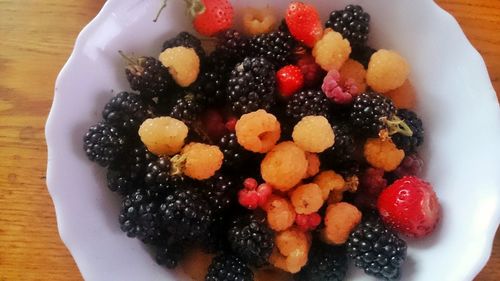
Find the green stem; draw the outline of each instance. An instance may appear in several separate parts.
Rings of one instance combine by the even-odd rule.
[[[158,19],[163,10],[166,8],[167,4],[167,0],[163,0],[162,3],[162,4],[160,8],[157,13],[156,17],[154,18],[153,22],[157,22]]]
[[[395,116],[391,119],[385,119],[385,122],[388,128],[389,135],[392,135],[398,133],[409,137],[413,135],[413,132],[409,126],[401,119],[397,116]]]

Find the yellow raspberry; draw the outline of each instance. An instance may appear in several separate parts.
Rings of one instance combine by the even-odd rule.
[[[328,205],[324,220],[325,226],[323,231],[322,236],[325,241],[330,244],[337,245],[344,244],[347,240],[350,234],[359,223],[362,217],[362,213],[354,206],[348,203],[344,202]]]
[[[366,76],[367,84],[374,90],[378,92],[383,93],[400,87],[409,76],[410,69],[406,60],[396,52],[384,49],[380,49],[372,55],[370,59]]]
[[[208,254],[203,251],[199,249],[194,249],[187,254],[183,259],[181,265],[182,271],[188,275],[188,276],[194,280],[201,281],[205,280],[205,277],[208,271],[210,265],[214,256],[210,254]]]
[[[358,93],[365,92],[367,87],[366,82],[366,70],[362,64],[352,59],[348,59],[343,65],[340,69],[341,84],[346,84],[347,79],[352,79],[358,91]]]
[[[333,70],[339,70],[343,64],[347,61],[351,52],[351,48],[348,40],[343,38],[340,33],[336,32],[329,28],[327,28],[324,33],[323,36],[314,46],[312,53],[315,58],[316,63],[321,66],[324,70],[328,71]]]
[[[264,110],[259,110],[242,115],[236,124],[235,129],[238,143],[247,150],[258,153],[265,153],[271,150],[276,143],[280,139],[281,129],[280,124],[274,115],[268,113]]]
[[[157,155],[172,155],[178,153],[182,148],[189,129],[182,121],[169,117],[158,117],[145,120],[141,125],[138,132],[142,142],[145,144],[149,151]]]
[[[295,143],[304,150],[309,152],[320,153],[332,146],[333,146],[335,138],[334,132],[331,126],[326,118],[322,116],[304,116],[295,126],[292,135],[292,137]]]
[[[170,73],[179,86],[186,87],[190,85],[197,79],[200,69],[200,60],[194,49],[180,46],[178,47],[169,48],[165,50],[160,54],[159,59],[164,66],[168,68]]]
[[[306,152],[306,156],[308,161],[308,166],[305,177],[303,178],[308,178],[314,176],[319,172],[320,168],[320,160],[318,155],[314,153],[312,153]]]
[[[267,267],[269,268],[261,268],[255,271],[254,276],[254,281],[288,281],[293,280],[293,276],[289,273],[284,271],[277,268]]]
[[[270,259],[270,263],[276,267],[291,273],[296,273],[307,263],[308,255],[311,243],[311,237],[307,234],[294,227],[290,228],[277,234],[275,240],[276,248],[271,255]]]
[[[262,178],[276,189],[282,191],[286,191],[294,187],[301,181],[307,170],[308,162],[304,151],[291,141],[287,141],[276,145],[271,151],[267,153],[261,164],[261,172]]]
[[[190,143],[183,148],[180,156],[186,159],[184,161],[183,172],[186,176],[196,179],[201,180],[207,179],[214,175],[220,168],[222,164],[223,160],[223,154],[220,150],[218,146],[204,144],[202,143],[196,143],[192,142],[194,143]]]
[[[296,214],[294,209],[290,202],[286,199],[276,195],[272,195],[265,204],[264,208],[267,213],[267,221],[271,229],[278,231],[282,231],[287,229],[293,225],[295,220]]]
[[[292,191],[291,196],[291,202],[294,207],[297,214],[311,214],[318,211],[324,203],[322,192],[320,188],[317,184],[313,183],[301,185]]]
[[[243,24],[243,29],[246,34],[253,36],[257,35],[271,32],[274,28],[277,20],[273,9],[269,7],[259,9],[248,7],[243,10],[242,14]]]
[[[407,79],[403,84],[403,85],[393,90],[384,93],[385,96],[389,97],[397,108],[413,109],[416,105],[416,93],[415,89],[411,83]]]
[[[383,140],[379,138],[369,138],[366,142],[364,146],[364,156],[367,162],[374,167],[382,169],[387,172],[395,170],[399,165],[403,159],[405,155],[404,151],[397,148],[390,138]]]
[[[345,182],[342,176],[338,174],[331,170],[327,170],[322,172],[315,177],[313,182],[319,186],[321,190],[322,194],[323,200],[326,200],[329,196],[330,192],[333,191],[343,193],[345,186]]]

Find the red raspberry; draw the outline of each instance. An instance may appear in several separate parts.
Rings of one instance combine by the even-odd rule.
[[[382,192],[378,200],[377,206],[383,221],[397,231],[410,237],[422,237],[427,235],[434,230],[441,216],[441,209],[436,195],[431,185],[417,177],[411,176],[407,176],[396,181]]]
[[[301,214],[297,214],[296,219],[295,221],[298,227],[303,231],[310,231],[316,229],[316,228],[321,222],[321,216],[317,213],[313,213],[308,215]]]
[[[214,109],[209,109],[202,114],[201,118],[201,122],[202,130],[206,133],[211,140],[217,142],[227,131],[223,116],[220,112]]]
[[[305,53],[298,58],[297,65],[300,69],[303,75],[304,85],[307,87],[314,87],[318,86],[321,82],[326,73],[315,61],[314,57],[310,53]]]
[[[387,187],[387,181],[384,177],[385,171],[381,169],[370,167],[363,172],[360,178],[360,189],[356,195],[355,201],[357,206],[362,207],[366,207],[376,209],[377,200],[379,196],[383,189]]]
[[[304,83],[304,78],[300,68],[296,66],[292,65],[287,65],[282,68],[276,73],[276,77],[278,86],[279,93],[284,97],[288,97],[298,91],[303,87]]]
[[[358,88],[355,84],[355,81],[352,79],[347,79],[342,83],[340,75],[337,70],[333,69],[328,72],[323,81],[322,88],[323,91],[328,98],[334,102],[340,104],[347,104],[351,103],[353,98],[358,92]]]
[[[397,169],[393,172],[396,177],[399,178],[406,176],[418,176],[421,172],[423,168],[424,163],[422,159],[416,154],[411,154],[413,155],[406,156],[401,163]]]
[[[248,209],[255,209],[258,207],[259,203],[259,197],[258,192],[254,190],[243,189],[239,191],[238,196],[238,198],[239,204]]]

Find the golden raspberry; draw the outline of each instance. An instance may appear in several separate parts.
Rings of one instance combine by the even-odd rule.
[[[313,182],[319,186],[321,190],[322,194],[323,200],[326,200],[329,196],[330,192],[333,191],[343,193],[345,186],[345,182],[342,176],[336,173],[332,170],[325,170],[315,177]]]
[[[291,274],[277,268],[267,267],[269,268],[261,268],[256,271],[255,270],[254,281],[288,281],[293,280],[293,278]]]
[[[286,191],[292,188],[301,181],[307,170],[308,162],[304,151],[291,141],[287,141],[276,145],[271,151],[267,153],[261,164],[261,172],[262,178],[276,189],[282,191]]]
[[[320,168],[320,160],[317,154],[313,153],[306,152],[306,156],[308,161],[308,166],[305,177],[303,178],[308,178],[314,176],[319,172]]]
[[[183,173],[188,176],[195,179],[202,180],[207,179],[214,175],[220,168],[222,164],[223,160],[223,154],[220,150],[218,146],[204,144],[202,143],[196,143],[192,142],[194,143],[190,143],[183,148],[181,153],[181,157],[185,158],[184,163],[183,169]]]
[[[292,135],[294,142],[300,147],[304,150],[310,152],[320,153],[332,146],[333,146],[335,139],[334,131],[326,118],[322,116],[304,116],[295,126]]]
[[[193,83],[197,79],[200,69],[200,60],[194,49],[180,46],[178,47],[169,48],[165,50],[160,54],[159,59],[164,66],[168,68],[170,73],[179,86],[186,87]]]
[[[325,241],[330,244],[338,245],[342,244],[346,242],[350,234],[358,224],[361,220],[362,214],[356,207],[348,203],[344,202],[340,202],[335,204],[329,205],[326,212],[324,221],[325,227],[323,231],[322,236]]]
[[[382,169],[387,172],[395,170],[399,165],[403,159],[405,155],[404,151],[397,148],[390,138],[383,140],[379,138],[369,138],[366,142],[364,146],[364,156],[367,162],[374,167]]]
[[[310,214],[316,212],[320,209],[324,202],[322,192],[320,188],[317,184],[313,183],[301,185],[292,191],[291,196],[291,202],[294,207],[297,214]]]
[[[416,93],[415,89],[411,83],[407,79],[403,84],[403,85],[393,90],[384,93],[385,96],[389,97],[397,108],[413,109],[416,105]]]
[[[410,69],[406,60],[396,52],[384,49],[380,49],[371,56],[366,76],[367,84],[374,90],[378,92],[383,93],[400,87],[409,76]]]
[[[293,225],[295,220],[296,214],[294,209],[290,202],[286,199],[276,195],[272,195],[265,204],[264,208],[267,213],[267,221],[271,229],[278,231],[282,231],[287,229]]]
[[[348,59],[351,52],[351,48],[348,40],[343,38],[340,33],[336,32],[329,28],[327,28],[324,33],[323,36],[314,46],[312,53],[315,58],[316,63],[321,66],[324,70],[329,71],[334,69],[339,70],[342,66]]]
[[[264,110],[259,110],[242,115],[236,124],[235,129],[238,142],[241,146],[250,151],[260,153],[265,153],[271,150],[279,139],[281,132],[280,124],[274,115],[268,113]]]
[[[341,84],[346,84],[346,80],[351,79],[353,80],[356,87],[359,93],[365,92],[367,87],[366,82],[366,71],[362,64],[352,59],[348,59],[343,65],[340,69],[339,73],[341,77]]]
[[[277,20],[273,9],[269,7],[259,9],[248,7],[243,10],[242,20],[243,18],[243,29],[246,34],[253,36],[257,35],[271,32],[273,30]]]
[[[149,151],[157,155],[172,155],[178,153],[182,148],[189,129],[182,121],[169,117],[158,117],[145,120],[141,125],[138,132],[142,142],[145,144]]]
[[[294,227],[277,234],[275,240],[276,248],[271,255],[270,259],[270,263],[279,268],[291,273],[296,273],[306,264],[311,243],[311,237],[307,234]]]
[[[190,251],[183,259],[181,265],[182,271],[188,275],[192,279],[197,281],[201,281],[205,280],[205,277],[208,271],[210,265],[214,256],[210,254],[208,254],[203,251],[199,249],[195,249]]]

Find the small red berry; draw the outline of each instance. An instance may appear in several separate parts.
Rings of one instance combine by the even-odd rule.
[[[304,231],[309,231],[313,230],[317,228],[321,222],[321,216],[317,213],[313,213],[306,215],[302,214],[298,214],[297,213],[295,222],[300,229]]]
[[[323,26],[318,12],[314,6],[300,2],[292,2],[288,7],[285,18],[286,23],[290,32],[295,39],[301,42],[310,48],[314,47],[314,44],[321,38],[323,31]]]
[[[230,132],[235,132],[235,127],[238,120],[236,117],[231,117],[226,121],[225,125],[226,129]]]
[[[267,202],[269,198],[272,193],[272,186],[266,183],[262,183],[264,184],[260,184],[257,189],[257,192],[259,196],[259,206],[263,207],[266,202],[267,204]]]
[[[258,193],[254,190],[251,190],[243,189],[239,191],[238,196],[238,202],[244,207],[248,209],[255,209],[258,207],[259,203],[259,197]]]
[[[227,133],[227,130],[224,121],[224,119],[220,112],[214,109],[209,109],[203,113],[200,119],[202,128],[199,128],[204,131],[211,140],[217,142],[223,135]]]
[[[315,61],[314,57],[310,53],[306,53],[299,56],[296,64],[300,68],[303,75],[304,85],[307,87],[315,87],[321,84],[322,80],[326,73]]]
[[[384,222],[391,227],[405,235],[412,237],[422,237],[427,235],[434,230],[441,216],[441,208],[437,197],[430,184],[414,176],[407,176],[397,180],[391,185],[382,191],[379,197],[377,206],[380,214]]]
[[[300,68],[294,65],[287,65],[282,68],[276,73],[278,88],[279,93],[284,97],[288,97],[298,91],[303,87],[304,83],[304,78]]]
[[[255,190],[257,188],[258,184],[258,182],[253,178],[246,178],[243,183],[243,186],[248,190]]]

